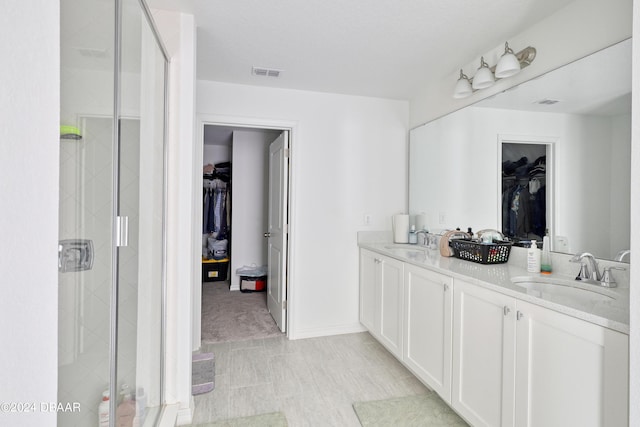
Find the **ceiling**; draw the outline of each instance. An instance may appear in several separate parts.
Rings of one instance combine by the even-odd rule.
[[[410,100],[432,79],[441,80],[478,57],[480,53],[493,49],[538,21],[567,5],[571,0],[305,0],[147,0],[151,8],[185,12],[195,16],[197,28],[197,79],[243,84]],[[252,66],[283,70],[278,78],[252,75]]]
[[[282,131],[278,130],[252,128],[235,126],[213,125],[204,125],[204,145],[210,145],[231,146],[233,142],[233,132],[240,130],[244,132],[256,132],[265,135],[265,138],[275,140]]]

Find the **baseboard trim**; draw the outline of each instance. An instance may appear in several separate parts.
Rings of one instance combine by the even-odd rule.
[[[363,325],[359,323],[344,325],[340,325],[328,327],[317,328],[295,331],[290,331],[288,338],[292,340],[337,335],[365,332],[367,329]]]
[[[193,418],[193,414],[195,407],[195,403],[194,398],[195,397],[191,396],[190,403],[189,407],[179,409],[177,413],[176,426],[184,425],[188,425],[192,424]]]
[[[177,421],[177,415],[179,411],[179,404],[169,404],[171,405],[166,405],[161,409],[160,418],[157,422],[156,426],[161,427],[175,427]]]

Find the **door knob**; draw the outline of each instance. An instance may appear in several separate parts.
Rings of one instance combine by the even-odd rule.
[[[271,233],[269,232],[265,232],[264,235],[265,238],[267,238],[271,237]]]

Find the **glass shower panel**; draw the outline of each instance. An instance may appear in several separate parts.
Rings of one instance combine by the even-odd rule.
[[[96,426],[98,421],[98,408],[104,391],[110,387],[110,326],[112,273],[113,173],[114,50],[115,3],[98,0],[62,0],[61,5],[61,126],[60,152],[59,257],[58,382],[58,402],[80,403],[81,412],[58,412],[58,426]]]
[[[104,391],[110,391],[110,425],[154,425],[162,403],[162,330],[164,275],[165,101],[166,61],[148,21],[144,4],[136,0],[61,0],[61,116],[60,163],[59,356],[58,394],[60,402],[80,403],[81,412],[58,412],[58,426],[98,426],[100,404]],[[119,56],[116,40],[121,39]]]
[[[164,170],[164,131],[165,61],[138,0],[122,0],[122,36],[120,86],[119,97],[120,101],[119,214],[128,224],[128,243],[118,249],[118,310],[117,383],[119,391],[118,405],[136,409],[137,422],[141,425],[145,422],[150,423],[158,415],[161,402],[161,350],[163,270]]]

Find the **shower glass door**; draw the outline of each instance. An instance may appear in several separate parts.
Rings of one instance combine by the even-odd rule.
[[[164,274],[165,104],[166,58],[149,21],[147,11],[138,0],[61,0],[61,125],[60,174],[59,350],[58,401],[80,404],[80,412],[58,412],[58,426],[97,426],[100,416],[108,417],[112,426],[118,419],[128,425],[154,425],[163,402],[162,390],[163,352],[162,334]],[[99,411],[104,391],[109,393],[109,410]]]
[[[119,138],[120,142],[119,161],[119,215],[122,226],[128,228],[128,241],[123,243],[118,252],[117,375],[118,399],[121,403],[129,395],[134,397],[140,425],[148,417],[156,418],[161,402],[162,339],[163,275],[164,241],[163,226],[164,217],[165,157],[164,135],[165,131],[165,58],[138,0],[122,0],[120,81],[119,96],[120,103]]]

